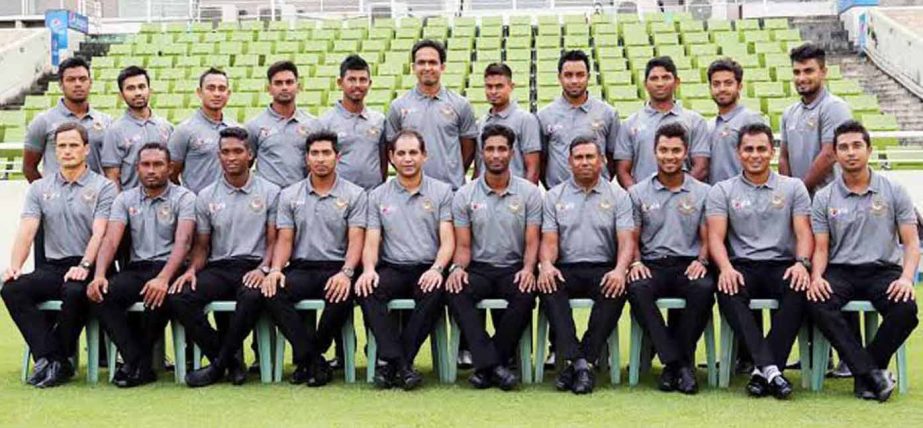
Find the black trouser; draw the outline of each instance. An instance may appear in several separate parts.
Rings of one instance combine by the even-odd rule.
[[[777,366],[779,370],[784,370],[789,354],[806,315],[806,293],[792,290],[789,280],[783,280],[784,272],[793,265],[793,261],[761,261],[740,259],[732,261],[734,268],[744,276],[744,284],[734,296],[718,291],[718,301],[720,310],[735,333],[741,336],[757,367],[761,368],[771,365]],[[774,299],[779,301],[779,309],[772,313],[770,330],[764,339],[760,325],[763,317],[755,318],[749,307],[750,299]]]
[[[886,292],[890,284],[901,276],[902,268],[896,265],[829,265],[824,276],[830,284],[833,292],[829,299],[823,302],[812,302],[809,306],[813,318],[817,326],[847,364],[854,375],[864,375],[875,369],[886,369],[891,357],[911,333],[918,323],[917,314],[917,305],[915,301],[899,302],[889,300]],[[849,300],[869,300],[881,315],[883,319],[875,336],[864,349],[851,331],[841,309]]]
[[[325,299],[325,285],[329,278],[337,274],[341,269],[343,262],[323,262],[293,261],[286,270],[286,287],[277,289],[277,294],[265,301],[266,307],[283,334],[292,345],[294,362],[299,365],[306,365],[314,358],[321,356],[330,346],[341,331],[353,307],[351,298],[335,303]],[[294,309],[294,304],[305,299],[324,299],[325,305],[318,328],[308,328],[303,317]]]
[[[642,328],[647,332],[662,363],[668,366],[677,364],[693,365],[696,342],[702,334],[711,315],[714,298],[715,283],[711,272],[701,279],[691,280],[684,274],[690,263],[695,259],[691,257],[673,257],[664,259],[643,261],[651,272],[651,278],[638,280],[628,285],[628,294],[632,313]],[[669,329],[656,305],[656,300],[664,297],[682,298],[686,300],[686,307],[678,312],[674,317],[673,327]]]
[[[101,303],[95,305],[96,312],[111,340],[115,343],[124,359],[135,367],[150,368],[153,346],[161,337],[169,319],[165,304],[155,309],[147,307],[137,323],[130,323],[127,309],[135,303],[144,301],[140,293],[147,282],[157,276],[166,262],[129,262],[126,267],[112,278],[107,293]]]
[[[574,263],[557,265],[566,282],[558,282],[555,292],[539,295],[548,317],[551,328],[555,333],[557,356],[570,362],[581,357],[592,363],[598,359],[609,335],[616,326],[627,298],[625,294],[610,299],[603,295],[600,285],[603,276],[614,267],[607,263]],[[573,298],[591,298],[594,302],[590,316],[587,330],[583,337],[582,342],[578,342],[574,320],[569,302]]]
[[[243,275],[259,266],[259,261],[230,259],[210,262],[197,275],[197,285],[194,291],[187,285],[180,294],[171,295],[168,299],[170,311],[184,326],[190,339],[199,346],[211,362],[219,367],[227,367],[235,359],[244,339],[256,325],[263,308],[264,299],[259,288],[248,288],[243,283]],[[219,334],[209,323],[203,309],[209,303],[221,300],[236,300],[236,307],[223,338]]]
[[[411,365],[421,345],[432,331],[437,320],[444,312],[444,291],[442,287],[425,294],[417,284],[420,277],[429,269],[431,265],[398,265],[383,263],[378,267],[379,284],[369,296],[358,299],[363,312],[365,322],[375,336],[378,349],[378,358],[398,366]],[[414,298],[416,306],[400,333],[397,322],[389,316],[387,305],[391,299]]]
[[[18,279],[6,282],[0,292],[11,316],[27,343],[36,361],[42,358],[62,360],[76,353],[78,339],[87,319],[89,303],[86,293],[86,281],[64,281],[64,276],[71,267],[79,265],[81,257],[75,257],[57,260],[47,260],[43,266],[30,273],[21,275]],[[62,306],[55,324],[37,308],[37,304],[48,300],[62,300]]]
[[[468,339],[474,367],[478,369],[490,368],[500,364],[505,364],[514,354],[522,332],[531,321],[531,314],[536,299],[532,292],[522,292],[514,282],[514,277],[522,268],[521,264],[508,267],[495,267],[484,263],[472,262],[468,268],[468,283],[459,294],[447,293],[448,307],[461,330]],[[475,307],[479,301],[487,298],[497,298],[506,300],[508,305],[501,318],[494,320],[495,333],[492,339],[487,335],[483,314]]]

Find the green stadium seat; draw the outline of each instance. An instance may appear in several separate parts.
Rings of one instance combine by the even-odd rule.
[[[532,57],[531,50],[525,49],[516,49],[512,50],[506,50],[506,61],[531,61]]]
[[[258,32],[256,40],[266,42],[276,42],[282,40],[285,33],[280,31],[266,31],[262,32]],[[271,21],[274,23],[279,21]]]
[[[691,99],[704,98],[709,99],[711,96],[709,85],[702,83],[697,84],[693,83],[689,84],[684,84],[680,85],[679,90],[680,98],[684,100]]]
[[[171,56],[163,56],[161,57],[153,57],[149,60],[148,65],[149,68],[166,68],[168,69],[173,67],[174,63],[175,57]]]
[[[26,112],[23,110],[0,110],[0,127],[5,128],[20,126],[27,126],[26,116]]]
[[[756,98],[783,98],[788,96],[785,83],[781,82],[752,82],[747,85],[748,96]]]
[[[192,44],[196,44],[202,42],[204,35],[199,33],[180,33],[175,39],[176,43]],[[172,35],[166,35],[156,34],[152,36],[151,44],[172,43],[172,38],[171,40]]]
[[[480,38],[476,39],[476,45],[478,50],[497,50],[501,49],[502,45],[502,39],[494,37],[490,37],[486,38]]]
[[[516,38],[527,38],[531,41],[533,31],[531,25],[511,25],[508,29],[509,33],[509,37],[507,40],[507,42]]]
[[[158,94],[153,97],[152,104],[153,108],[160,110],[179,108],[187,108],[187,102],[185,94]]]
[[[260,60],[260,55],[235,55],[234,62],[234,67],[255,67],[261,65]]]
[[[600,74],[601,83],[604,85],[627,85],[632,84],[632,71],[612,71]]]
[[[694,57],[702,55],[717,55],[719,52],[719,46],[715,44],[697,44],[695,45],[690,45],[686,46],[686,51],[688,55]]]
[[[678,70],[689,69],[694,69],[692,59],[693,58],[682,56],[671,57]]]
[[[422,37],[426,39],[441,40],[445,40],[448,36],[448,32],[449,32],[447,27],[425,27],[423,31]]]
[[[671,23],[663,22],[650,22],[648,25],[649,32],[652,34],[669,33],[674,33],[676,30],[675,26]]]
[[[516,25],[519,26],[525,25],[532,26],[532,17],[528,15],[515,15],[509,17],[509,24],[512,26]]]
[[[321,90],[310,90],[306,91],[303,91],[298,94],[297,98],[299,105],[305,106],[326,105],[328,102],[328,92]]]
[[[606,58],[622,58],[624,55],[621,47],[603,47],[596,49],[596,57],[600,60]]]
[[[750,54],[748,45],[743,43],[727,42],[723,43],[718,43],[722,55],[734,58],[745,56]]]
[[[503,26],[484,26],[482,25],[480,29],[480,36],[478,37],[485,38],[492,38],[503,39]]]
[[[531,36],[520,36],[516,37],[511,37],[506,39],[505,43],[505,47],[507,50],[514,49],[518,49],[531,50],[532,45],[532,41]]]
[[[249,31],[240,30],[234,33],[207,33],[203,36],[203,40],[207,42],[217,42],[219,43],[227,41],[244,43],[256,40],[256,33]],[[230,34],[230,37],[227,35]]]
[[[118,108],[121,104],[121,98],[117,95],[101,95],[93,98],[92,101],[94,108],[101,109],[114,109]]]
[[[353,53],[359,50],[360,42],[359,40],[338,40],[333,43],[333,52],[340,53]]]
[[[774,67],[784,67],[791,68],[791,62],[788,54],[782,53],[765,53],[759,55],[761,60],[761,65],[766,68],[770,69]],[[773,76],[777,79],[779,77]]]
[[[744,96],[738,100],[739,104],[744,106],[753,111],[758,112],[763,112],[762,101],[761,99],[753,98],[749,98],[745,96],[747,94],[741,94]],[[779,100],[777,99],[767,98],[766,100]]]
[[[764,22],[763,28],[768,30],[771,29],[788,29],[789,27],[787,18],[766,18]]]
[[[678,45],[661,45],[655,47],[655,54],[658,56],[670,56],[671,58],[676,57],[685,57],[685,47]]]
[[[347,29],[341,30],[339,37],[340,40],[364,40],[367,36],[367,29],[357,28],[355,29]]]
[[[863,94],[863,90],[858,81],[852,80],[833,80],[827,82],[827,86],[831,93],[839,96],[858,95]]]
[[[700,32],[695,33],[681,33],[680,38],[681,42],[685,45],[695,45],[711,43],[708,34],[709,33]]]
[[[563,15],[562,19],[565,25],[579,24],[584,25],[587,23],[586,16],[581,14],[570,14],[568,15]]]
[[[392,18],[376,17],[373,22],[373,28],[396,28],[396,21]]]
[[[273,47],[273,52],[277,54],[299,54],[302,50],[302,43],[299,41],[275,41]]]
[[[704,21],[696,20],[684,20],[676,22],[676,26],[680,33],[686,34],[697,33],[703,33],[705,30]]]
[[[535,45],[537,49],[542,48],[556,48],[561,46],[561,41],[559,36],[551,36],[539,35],[535,37]]]
[[[116,58],[105,56],[100,57],[96,57],[92,58],[91,65],[94,69],[112,68],[116,68]]]
[[[502,52],[499,48],[495,50],[477,50],[476,55],[478,61],[491,62],[498,62],[502,61]]]
[[[431,16],[426,19],[425,26],[428,27],[449,27],[449,21],[446,17]]]
[[[240,24],[241,29],[244,30],[254,32],[261,31],[265,30],[265,26],[262,20],[248,20],[246,21],[242,21]]]
[[[296,53],[294,56],[293,61],[296,65],[300,66],[305,65],[316,65],[320,63],[323,57],[317,53]]]
[[[651,46],[630,46],[626,48],[626,57],[631,58],[642,58],[646,60],[654,56],[653,47]]]
[[[800,42],[802,39],[799,30],[795,29],[783,29],[779,30],[775,30],[771,31],[772,40],[778,41],[795,42]]]
[[[753,42],[751,52],[757,54],[778,54],[780,53],[785,54],[780,43],[775,41],[762,41],[758,42]]]
[[[876,114],[881,113],[879,104],[876,95],[864,95],[856,95],[844,96],[843,98],[850,107],[854,115],[863,114]]]
[[[627,60],[620,58],[605,58],[599,60],[599,69],[601,72],[618,71],[623,71],[627,69]]]
[[[739,32],[749,31],[760,30],[760,25],[759,20],[755,19],[741,19],[734,22],[735,24],[735,29]]]
[[[650,40],[647,34],[642,32],[629,32],[622,35],[623,44],[627,47],[642,46],[646,47],[650,45]]]
[[[338,39],[339,30],[331,29],[317,29],[312,32],[312,39],[320,41],[332,41]]]
[[[590,28],[584,23],[579,24],[566,24],[563,29],[563,35],[573,35],[578,36],[589,37],[590,33]]]
[[[190,55],[208,55],[212,54],[216,52],[216,45],[213,43],[200,43],[190,46]]]
[[[861,119],[863,124],[868,130],[873,132],[878,131],[900,131],[900,126],[896,117],[891,114],[862,114]],[[895,146],[899,145],[898,139],[893,137],[876,137],[872,139],[874,147],[882,147]]]
[[[230,107],[243,108],[252,107],[255,105],[254,102],[256,98],[257,93],[251,92],[238,92],[232,94],[228,102],[227,106]]]
[[[596,24],[592,25],[591,33],[595,36],[605,34],[611,34],[615,35],[618,34],[618,27],[613,23],[602,23],[600,24]]]
[[[618,13],[615,18],[616,22],[621,23],[636,23],[640,22],[640,17],[635,13]]]
[[[146,57],[134,56],[124,56],[122,57],[118,57],[118,68],[124,68],[133,65],[141,67],[146,67]]]
[[[257,78],[252,78],[248,79],[242,79],[238,81],[235,90],[239,92],[261,92],[266,90],[267,84],[265,80]]]
[[[339,65],[340,61],[336,61],[336,63],[331,65],[319,65],[315,67],[314,77],[326,77],[331,79],[330,89],[334,89],[335,85],[333,81],[339,74]]]
[[[633,85],[613,85],[606,87],[606,98],[608,102],[624,101],[628,101],[640,99],[639,91],[637,87]]]
[[[27,95],[24,101],[23,109],[28,110],[45,110],[49,108],[53,105],[50,98],[43,95]]]
[[[733,59],[739,63],[742,67],[747,68],[756,68],[761,67],[760,57],[756,55],[746,55],[742,56],[734,56]]]
[[[710,33],[721,32],[727,32],[732,31],[732,25],[730,21],[722,19],[710,19],[706,21],[707,28]]]
[[[611,103],[612,107],[615,109],[619,116],[622,120],[626,119],[631,115],[641,110],[644,106],[644,101],[640,100],[634,101],[620,101]]]
[[[714,32],[710,34],[712,42],[722,46],[722,47],[729,44],[733,44],[740,43],[742,40],[739,33],[735,32]]]
[[[133,52],[134,45],[126,44],[115,44],[110,46],[108,53],[109,56],[131,55]],[[95,64],[96,59],[92,60]],[[102,58],[107,58],[105,57],[99,57]]]
[[[679,45],[679,36],[674,33],[655,33],[653,36],[653,40],[654,44],[658,46],[665,45]]]
[[[226,55],[208,55],[204,57],[204,62],[206,66],[211,66],[219,68],[226,68],[230,66],[231,57]]]
[[[683,84],[690,83],[706,83],[705,79],[699,69],[693,68],[688,69],[677,69],[677,76]]]
[[[250,42],[245,45],[247,54],[254,54],[267,55],[273,52],[273,48],[274,46],[273,42],[259,41],[254,42]]]
[[[832,80],[839,80],[844,79],[839,65],[827,65],[827,78],[828,82]]]
[[[744,70],[744,82],[766,82],[773,81],[771,74],[769,69],[761,68],[748,68]]]
[[[537,22],[539,26],[556,26],[560,27],[560,20],[559,16],[555,15],[539,15],[537,18]]]
[[[402,39],[409,39],[416,40],[420,38],[421,34],[421,28],[407,28],[401,27],[396,30],[395,34],[395,38]]]
[[[586,36],[569,36],[564,36],[564,47],[569,50],[578,49],[586,51],[589,50],[590,45],[588,40]]]
[[[742,33],[743,39],[746,43],[766,42],[771,41],[770,32],[766,31],[746,31]]]
[[[165,31],[172,33],[178,33],[185,32],[192,29],[184,22],[172,22],[166,24]]]
[[[330,51],[333,44],[331,40],[309,40],[304,42],[303,50],[306,52],[313,52],[322,53]]]
[[[139,32],[142,33],[159,33],[163,31],[162,23],[142,23]]]
[[[190,68],[181,66],[176,67],[161,71],[159,78],[165,80],[180,80],[185,79],[189,76],[189,72]]]
[[[595,13],[590,16],[590,20],[591,24],[595,25],[600,24],[610,24],[614,22],[614,15],[609,14],[605,13]]]
[[[198,79],[193,79],[189,79],[179,80],[174,81],[173,93],[188,94],[193,94],[198,87]]]
[[[375,40],[391,40],[394,36],[394,30],[390,28],[372,28],[368,34],[368,39]]]
[[[683,99],[683,106],[688,109],[698,112],[704,115],[707,113],[711,113],[715,112],[717,108],[713,100],[709,99]]]
[[[2,139],[0,141],[5,142],[24,142],[27,130],[26,126],[12,126],[0,128],[0,135],[2,135]]]

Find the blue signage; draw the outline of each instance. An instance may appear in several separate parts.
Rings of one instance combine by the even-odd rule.
[[[60,62],[61,52],[68,48],[68,22],[69,18],[67,10],[47,10],[45,16],[45,26],[50,30],[51,54],[51,58],[52,66],[57,67]]]
[[[838,9],[839,13],[842,13],[853,7],[857,7],[862,6],[866,7],[877,6],[879,5],[879,0],[838,0]]]

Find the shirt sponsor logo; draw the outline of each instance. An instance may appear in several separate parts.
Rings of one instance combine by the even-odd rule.
[[[96,131],[98,132],[103,130],[104,128],[104,126],[102,122],[98,120],[97,120],[93,122],[92,128]]]
[[[412,108],[402,108],[400,111],[401,119],[405,119],[416,110]]]
[[[559,130],[563,129],[563,125],[559,124],[558,124],[547,125],[546,130],[547,134],[551,135],[555,134]]]
[[[128,213],[130,217],[133,217],[141,213],[141,209],[135,206],[132,206],[128,208]]]
[[[809,128],[814,129],[817,125],[817,117],[815,116],[811,116],[807,118],[806,124]]]
[[[604,121],[595,118],[591,120],[591,126],[593,130],[594,131],[598,131],[602,129],[604,125]]]
[[[523,210],[523,206],[522,201],[518,198],[511,198],[507,205],[509,209],[512,213],[518,213]]]
[[[208,204],[208,209],[211,214],[216,214],[221,211],[226,207],[225,203],[220,203],[212,202]]]
[[[386,215],[386,216],[396,212],[397,211],[395,207],[389,205],[381,204],[379,206],[379,211],[382,215]]]
[[[378,127],[371,127],[367,129],[366,133],[368,137],[374,139],[379,138],[381,131]]]
[[[46,191],[42,193],[42,199],[45,201],[49,201],[55,199],[59,196],[57,192],[54,192]]]
[[[487,204],[477,202],[473,202],[470,204],[470,208],[472,212],[475,212],[485,208]]]
[[[849,210],[844,208],[841,208],[831,207],[827,209],[828,215],[831,219],[835,219],[841,216],[848,214]]]
[[[659,210],[661,207],[660,203],[656,202],[652,202],[654,203],[642,203],[641,206],[642,212],[646,212],[645,213],[656,210]]]
[[[611,210],[613,206],[612,202],[607,199],[601,199],[599,203],[599,209],[602,211],[607,211]]]
[[[195,149],[199,149],[203,148],[206,144],[206,140],[200,137],[193,140],[193,146]]]
[[[297,127],[297,131],[299,135],[303,136],[307,136],[307,135],[309,132],[309,130],[307,126],[305,125],[300,125]]]
[[[573,203],[562,203],[560,202],[554,205],[557,211],[566,212],[571,210],[575,207]]]
[[[272,131],[270,128],[265,127],[261,127],[259,131],[259,137],[260,139],[264,139],[270,136]]]
[[[731,204],[732,208],[736,211],[741,211],[745,209],[750,207],[753,203],[748,199],[732,199]]]

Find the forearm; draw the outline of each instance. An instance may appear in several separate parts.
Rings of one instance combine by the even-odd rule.
[[[525,172],[525,178],[534,184],[538,184],[540,178],[539,171],[541,162],[539,154],[535,153],[529,153],[524,156]]]
[[[727,250],[724,244],[724,238],[710,237],[708,246],[711,258],[715,263],[720,271],[726,271],[733,268],[728,255]]]
[[[822,248],[819,247],[814,250],[812,261],[812,278],[817,279],[822,278],[828,266],[828,250],[826,247]]]
[[[709,166],[710,158],[701,156],[699,157],[693,157],[693,165],[692,169],[691,174],[695,179],[703,182],[707,182],[709,170]]]
[[[523,269],[532,272],[535,270],[537,262],[538,256],[539,244],[539,240],[537,237],[534,239],[526,239],[526,243],[524,252],[523,263]]]
[[[25,151],[24,158],[22,166],[22,171],[24,176],[30,184],[31,183],[42,178],[42,176],[38,169],[38,165],[42,155],[31,154],[29,151]],[[33,160],[29,157],[34,157],[37,156],[39,160]]]
[[[557,261],[558,255],[558,247],[557,243],[549,244],[542,243],[540,247],[539,253],[539,257],[540,263],[545,264],[549,264],[553,265]]]
[[[474,159],[476,145],[473,139],[464,138],[460,140],[461,150],[462,157],[464,170],[467,171],[471,165]]]
[[[442,243],[438,249],[434,264],[444,269],[445,267],[449,265],[452,260],[453,255],[455,248],[451,245],[447,245],[446,243]]]
[[[192,230],[194,227],[194,223],[191,223],[188,231],[184,231],[178,234],[174,240],[174,245],[165,265],[161,270],[158,276],[164,279],[169,280],[173,278],[182,266],[190,251],[190,246],[192,238]]]
[[[363,270],[366,272],[374,271],[378,263],[379,239],[371,238],[367,236],[363,247],[362,258]]]
[[[464,267],[468,267],[471,261],[471,252],[470,245],[458,244],[455,249],[453,257],[453,264],[459,266]]]
[[[633,259],[635,252],[635,246],[633,240],[633,231],[618,232],[618,245],[616,257],[616,269],[627,269]]]
[[[357,229],[357,231],[351,231],[350,233],[347,250],[344,262],[344,267],[355,269],[361,263],[364,240],[364,229]]]
[[[823,153],[815,159],[810,168],[804,180],[804,184],[809,191],[813,193],[823,182],[826,177],[831,173],[835,160],[830,156]]]
[[[118,246],[118,242],[113,238],[106,237],[103,241],[95,261],[95,271],[94,276],[97,278],[105,277],[108,266],[110,266],[114,259]]]
[[[10,267],[13,268],[21,269],[28,257],[30,248],[31,248],[34,237],[30,238],[27,234],[27,232],[24,228],[20,228],[16,241],[11,251]]]
[[[904,248],[902,277],[914,283],[919,264],[920,256],[920,252],[919,245],[905,245]]]
[[[120,168],[116,167],[107,167],[104,169],[104,173],[107,178],[115,184],[119,192],[122,191],[120,179]]]
[[[791,176],[791,172],[788,160],[788,151],[786,146],[782,145],[780,148],[780,152],[778,164],[778,171],[780,175]]]

